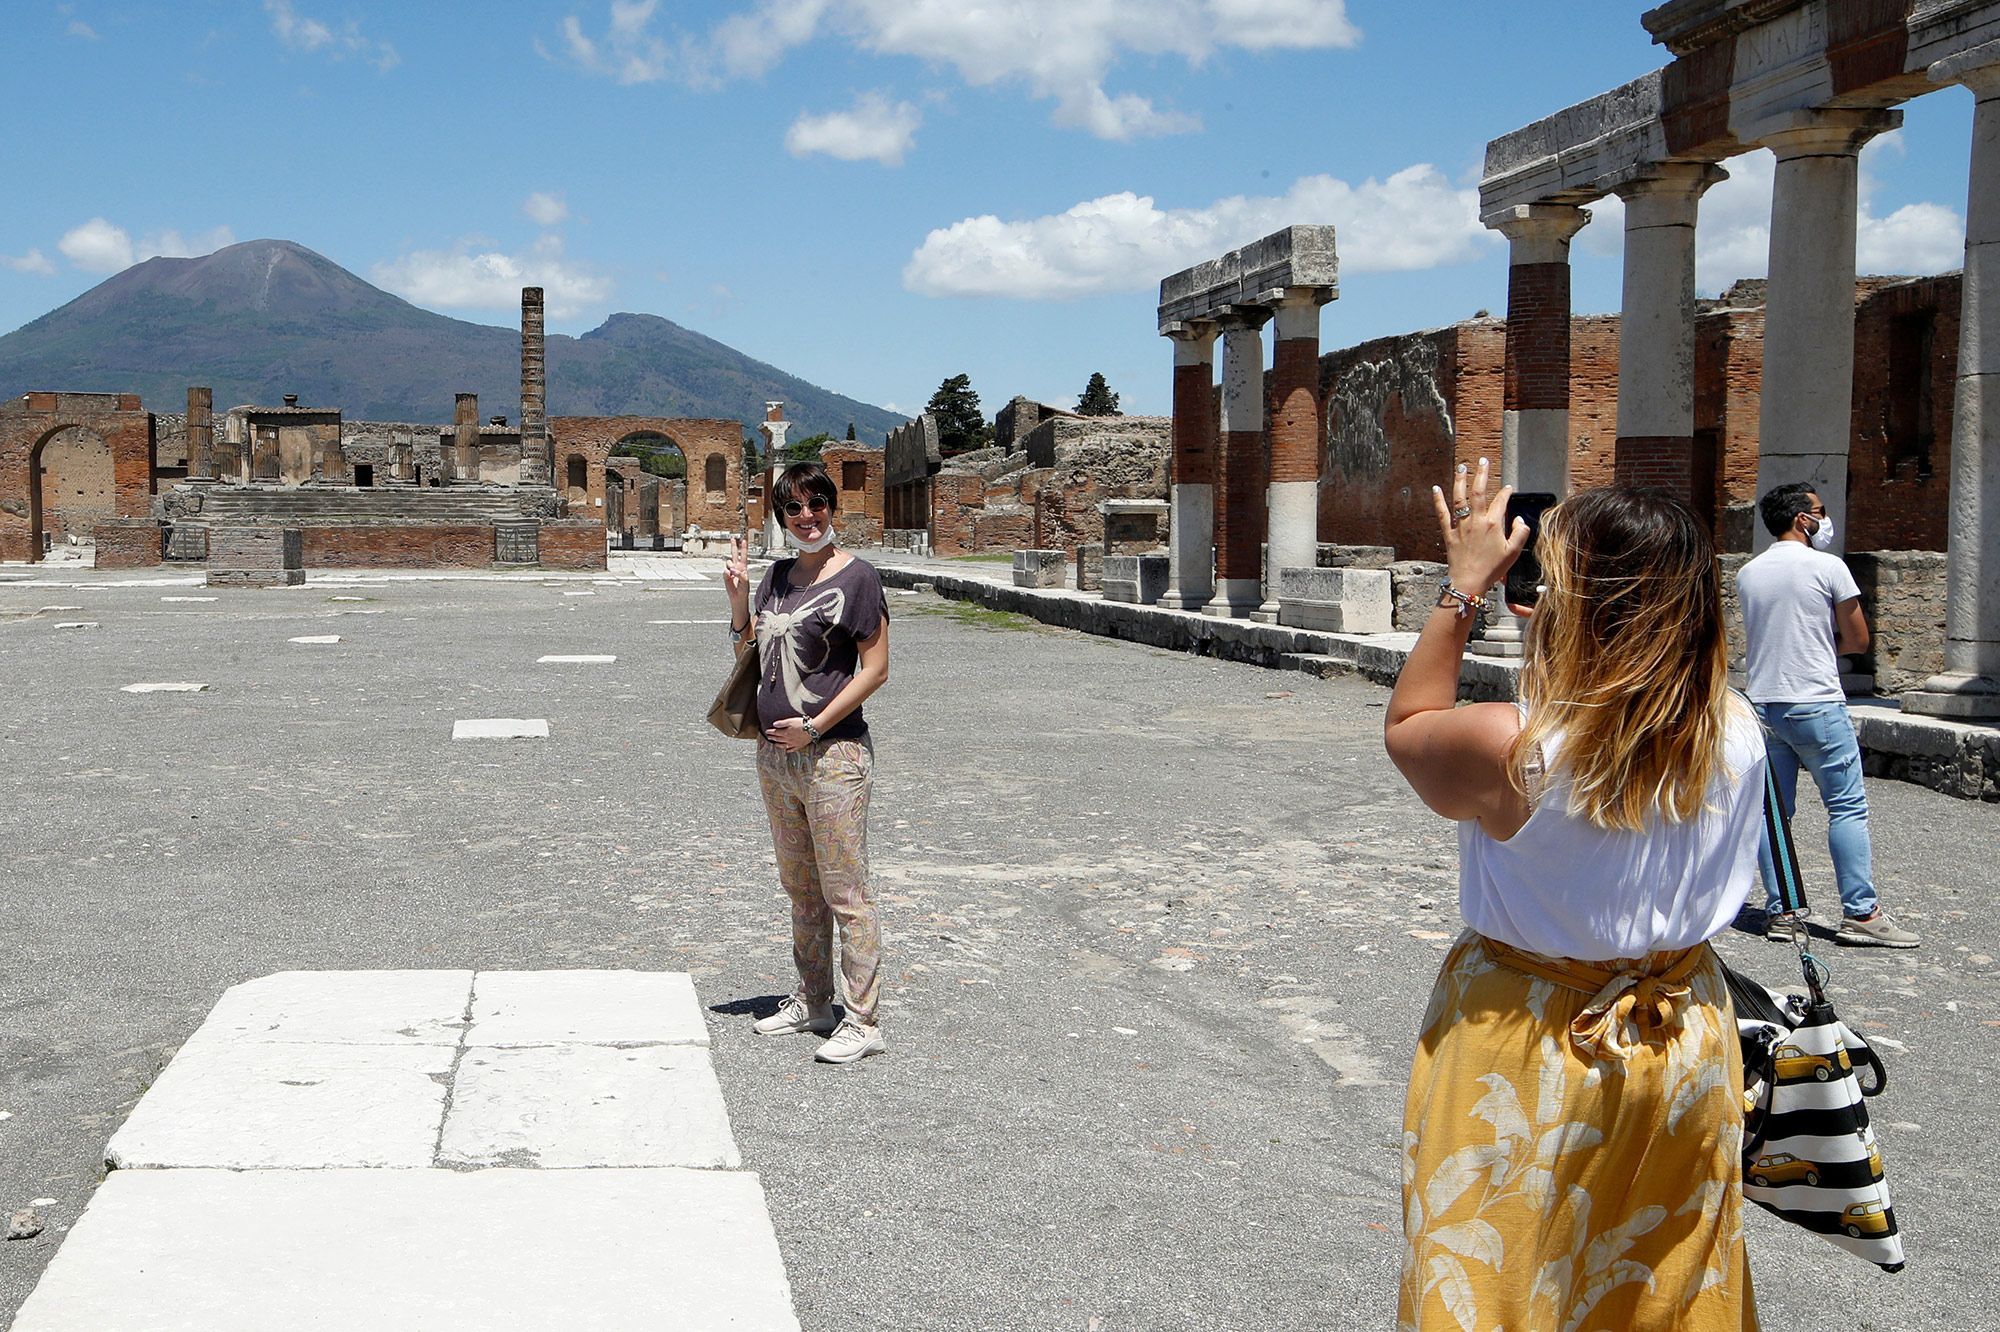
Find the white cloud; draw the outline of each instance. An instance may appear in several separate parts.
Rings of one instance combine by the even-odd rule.
[[[337,33],[321,20],[299,14],[290,0],[265,0],[264,7],[271,20],[272,31],[280,43],[293,50],[309,53],[325,50],[336,60],[355,55],[384,73],[400,63],[400,55],[390,43],[369,38],[361,32],[357,23],[351,21]]]
[[[66,32],[70,35],[84,40],[95,41],[101,40],[100,35],[87,23],[79,19],[73,19],[67,25]]]
[[[90,272],[113,273],[130,267],[135,260],[129,233],[98,216],[68,232],[59,240],[57,249],[77,268]]]
[[[45,276],[53,275],[56,271],[55,267],[39,248],[32,248],[25,254],[19,257],[0,255],[0,265],[19,272]]]
[[[173,229],[142,236],[135,245],[127,231],[103,218],[95,217],[66,233],[57,243],[58,250],[77,268],[88,272],[115,273],[152,257],[193,257],[204,255],[234,242],[232,230],[224,225],[188,237]],[[32,251],[30,257],[39,257],[39,251]]]
[[[522,205],[523,212],[540,226],[551,227],[559,224],[569,216],[569,209],[560,195],[538,191],[530,194]]]
[[[1335,224],[1343,269],[1350,272],[1414,270],[1470,261],[1496,242],[1477,220],[1477,191],[1453,187],[1434,166],[1419,164],[1355,186],[1324,174],[1301,178],[1283,196],[1232,196],[1202,208],[1160,209],[1153,199],[1125,192],[1086,201],[1060,214],[1010,223],[989,215],[970,218],[930,233],[904,268],[904,287],[923,295],[1060,299],[1113,291],[1147,289],[1168,274],[1294,223]]]
[[[873,160],[892,167],[901,164],[923,119],[919,110],[909,102],[891,102],[880,92],[861,93],[851,108],[818,116],[801,115],[788,130],[785,141],[786,149],[798,158],[819,152],[846,161]]]
[[[512,255],[494,250],[479,252],[463,245],[447,251],[413,251],[395,260],[374,265],[370,275],[377,284],[421,306],[436,309],[518,310],[522,286],[542,285],[549,316],[559,319],[581,314],[608,301],[614,288],[610,278],[567,258],[560,237],[548,233],[526,252]]]
[[[1184,132],[1199,126],[1196,117],[1158,107],[1144,94],[1106,91],[1105,80],[1122,57],[1176,55],[1197,66],[1219,50],[1323,49],[1355,46],[1361,34],[1347,18],[1345,0],[1016,0],[1003,4],[967,4],[960,0],[757,0],[715,24],[703,37],[677,34],[671,43],[650,30],[658,0],[612,0],[610,28],[600,39],[588,36],[574,14],[562,23],[567,57],[580,68],[628,84],[678,76],[692,84],[763,74],[793,49],[828,34],[872,55],[911,57],[952,69],[968,86],[1023,85],[1037,98],[1054,102],[1053,121],[1112,140]]]
[[[1740,279],[1766,277],[1768,270],[1771,210],[1776,161],[1769,151],[1754,151],[1723,162],[1730,178],[1709,189],[1701,200],[1696,237],[1698,291],[1716,294]],[[1859,274],[1933,274],[1960,266],[1964,255],[1963,216],[1947,206],[1927,201],[1903,205],[1886,216],[1877,216],[1870,204],[1881,184],[1869,169],[1872,154],[1905,152],[1899,132],[1874,140],[1862,153],[1859,163],[1856,266]],[[1614,196],[1591,203],[1592,221],[1577,239],[1589,252],[1610,256],[1622,254],[1624,203]]]

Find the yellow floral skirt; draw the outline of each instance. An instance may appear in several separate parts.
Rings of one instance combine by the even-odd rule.
[[[1755,1331],[1757,1323],[1742,1235],[1740,1050],[1721,965],[1707,945],[1622,963],[1586,964],[1525,953],[1467,930],[1454,947],[1436,983],[1415,1055],[1404,1119],[1405,1244],[1398,1328],[1468,1332]]]

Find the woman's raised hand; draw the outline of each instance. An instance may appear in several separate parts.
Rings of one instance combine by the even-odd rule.
[[[730,539],[729,551],[724,570],[725,590],[732,604],[739,607],[747,604],[748,591],[747,546],[745,538],[733,535]]]
[[[1469,497],[1467,468],[1461,463],[1455,471],[1449,504],[1441,487],[1433,486],[1433,495],[1446,552],[1449,575],[1453,586],[1468,595],[1481,596],[1502,581],[1524,548],[1530,534],[1526,522],[1517,517],[1508,531],[1505,508],[1514,488],[1505,485],[1489,498],[1490,469],[1488,459],[1480,458],[1472,477]]]

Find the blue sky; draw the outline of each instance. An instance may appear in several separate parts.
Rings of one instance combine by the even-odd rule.
[[[136,260],[268,236],[294,240],[423,307],[482,323],[514,324],[521,284],[546,286],[553,330],[581,334],[615,310],[660,314],[837,392],[914,412],[946,376],[968,372],[989,413],[1016,392],[1066,404],[1101,370],[1130,411],[1166,411],[1172,358],[1152,318],[1160,276],[1293,221],[1339,227],[1343,294],[1322,316],[1328,349],[1505,307],[1505,247],[1475,222],[1475,188],[1485,141],[1665,63],[1638,21],[1644,6],[1566,0],[1005,0],[572,0],[375,0],[6,0],[0,59],[12,122],[0,145],[0,333],[19,327]],[[1934,273],[1960,263],[1972,100],[1957,88],[1909,104],[1906,127],[1863,153],[1862,269]],[[1701,286],[1763,272],[1771,159],[1754,153],[1703,202]],[[1620,226],[1615,199],[1576,242],[1576,309],[1616,309]]]

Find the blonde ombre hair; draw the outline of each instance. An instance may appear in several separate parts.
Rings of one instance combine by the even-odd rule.
[[[1579,492],[1545,514],[1538,545],[1546,586],[1530,621],[1520,687],[1527,713],[1509,758],[1512,781],[1525,793],[1528,760],[1557,738],[1551,767],[1566,780],[1570,810],[1599,828],[1639,830],[1654,816],[1681,823],[1700,813],[1723,758],[1723,739],[1732,707],[1716,554],[1708,532],[1687,504],[1659,490],[1613,487]]]

